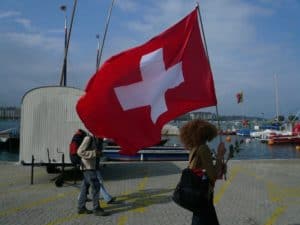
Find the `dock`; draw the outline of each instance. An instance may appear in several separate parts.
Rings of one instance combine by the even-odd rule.
[[[112,215],[105,217],[97,217],[92,214],[88,215],[77,215],[77,197],[79,192],[80,180],[66,179],[62,187],[56,187],[52,179],[58,174],[47,174],[45,167],[34,167],[34,183],[30,185],[30,167],[10,162],[0,162],[0,225],[11,225],[27,224],[34,225],[54,225],[58,224],[65,225],[78,224],[93,225],[97,224],[108,225],[190,225],[192,213],[177,206],[171,199],[171,195],[179,179],[181,170],[187,166],[187,161],[169,161],[165,162],[108,162],[105,167],[101,168],[107,189],[112,195],[117,197],[117,204],[108,205],[100,198],[101,206]],[[221,225],[300,225],[300,159],[281,160],[235,160],[229,161],[227,179],[218,181],[216,185],[214,200],[219,220]],[[87,202],[87,208],[91,209],[91,203]]]

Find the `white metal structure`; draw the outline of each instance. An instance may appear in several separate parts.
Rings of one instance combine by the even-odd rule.
[[[79,128],[86,130],[86,129],[77,115],[75,107],[78,100],[84,93],[83,91],[72,87],[52,86],[47,87],[41,87],[30,90],[23,97],[21,107],[20,145],[20,156],[19,161],[22,163],[31,163],[33,155],[35,164],[51,163],[56,164],[62,164],[62,156],[64,153],[65,163],[71,163],[69,159],[69,144],[74,133]]]

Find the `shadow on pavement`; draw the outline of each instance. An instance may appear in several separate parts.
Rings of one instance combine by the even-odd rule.
[[[146,207],[157,204],[162,204],[167,203],[172,201],[171,196],[172,192],[175,189],[171,188],[169,189],[149,189],[143,190],[126,195],[117,196],[117,199],[116,203],[110,205],[106,205],[106,203],[104,207],[105,211],[109,212],[113,214],[123,212],[125,211],[142,210]],[[100,204],[102,206],[105,204]]]
[[[131,163],[110,164],[103,168],[101,168],[101,172],[103,176],[105,181],[108,180],[120,180],[138,178],[142,178],[146,176],[149,177],[163,176],[166,175],[177,174],[181,172],[181,168],[180,168],[173,163],[171,162],[133,162]]]
[[[101,167],[101,173],[104,179],[104,181],[123,180],[147,177],[154,177],[174,174],[178,174],[181,172],[181,168],[171,162],[133,162],[127,163],[119,163],[109,164]],[[83,177],[82,172],[78,169],[71,168],[65,170],[63,174],[61,173],[50,180],[58,187],[73,185],[77,186],[76,184],[80,184]]]

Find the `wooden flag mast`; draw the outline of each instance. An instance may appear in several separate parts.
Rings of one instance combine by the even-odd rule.
[[[197,6],[196,6],[198,13],[201,27],[202,37],[203,35],[203,40],[207,57],[208,58],[208,62],[211,68],[211,66],[208,51],[206,42],[206,38],[205,37],[203,25],[200,10],[199,4],[197,1]],[[223,170],[222,172],[224,176],[224,179],[227,180],[227,164],[230,155],[228,155],[228,160],[225,162],[223,158],[222,163]],[[218,107],[216,104],[216,113],[218,126],[219,132],[221,129],[219,116]],[[221,144],[222,141],[222,135],[219,135],[219,140]],[[213,150],[214,155],[217,157],[217,155],[215,151]]]
[[[199,18],[201,29],[201,33],[202,33],[201,37],[203,37],[203,39],[206,55],[208,59],[208,62],[210,66],[211,67],[208,51],[206,41],[203,25],[200,11],[199,3],[197,1],[196,5],[198,6],[196,6]],[[221,130],[220,121],[219,116],[218,107],[216,104],[216,112],[218,127],[219,130]],[[222,142],[222,136],[220,135],[219,134],[220,142]]]

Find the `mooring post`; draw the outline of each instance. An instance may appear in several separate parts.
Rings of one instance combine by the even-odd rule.
[[[33,185],[33,181],[34,171],[34,157],[32,154],[31,168],[31,185]]]
[[[62,155],[62,175],[64,174],[65,162],[65,158],[63,153]]]
[[[140,155],[140,161],[144,161],[144,157],[142,152]]]

